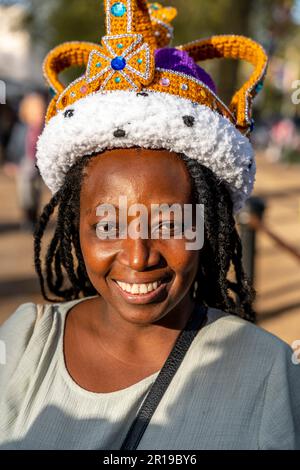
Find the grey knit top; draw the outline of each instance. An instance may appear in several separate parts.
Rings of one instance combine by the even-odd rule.
[[[291,348],[273,335],[246,321],[213,308],[208,308],[208,323],[198,333],[158,407],[137,449],[156,450],[253,449],[300,449],[300,365],[293,364]],[[93,393],[82,388],[72,379],[66,368],[63,350],[64,326],[67,311],[80,300],[47,305],[42,315],[37,315],[37,306],[33,303],[22,304],[0,329],[0,339],[6,350],[6,364],[0,364],[0,449],[100,449],[113,450],[119,448],[137,412],[155,379],[158,372],[127,388],[110,393]]]

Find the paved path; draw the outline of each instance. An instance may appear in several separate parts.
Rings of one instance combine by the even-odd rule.
[[[18,229],[18,224],[21,214],[16,203],[15,190],[15,184],[13,179],[6,176],[0,170],[0,258],[1,262],[0,275],[0,323],[22,303],[27,302],[41,302],[42,298],[39,294],[39,287],[34,268],[33,257],[33,238],[30,233],[22,232]],[[46,189],[43,198],[45,203],[50,194]]]
[[[291,344],[296,339],[300,339],[300,262],[279,247],[266,234],[260,234],[258,238],[257,257],[257,273],[256,286],[258,293],[256,308],[260,314],[260,324],[267,329],[285,340]],[[268,207],[264,220],[270,229],[300,252],[300,166],[284,166],[267,162],[262,157],[258,157],[258,168],[255,194],[265,197]]]

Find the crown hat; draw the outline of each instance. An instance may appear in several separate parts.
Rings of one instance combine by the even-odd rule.
[[[169,47],[173,34],[172,22],[177,13],[175,8],[162,6],[158,3],[147,4],[145,0],[104,0],[106,21],[106,34],[99,44],[84,42],[67,42],[51,50],[44,62],[44,74],[54,94],[46,115],[46,124],[37,144],[37,165],[46,184],[54,194],[62,187],[67,170],[82,156],[115,148],[141,147],[151,149],[164,149],[184,154],[212,170],[228,187],[233,203],[233,209],[235,213],[241,209],[253,190],[256,168],[253,148],[248,138],[253,128],[252,109],[253,99],[262,88],[268,61],[265,51],[258,43],[246,37],[233,35],[214,36],[174,48]],[[196,62],[215,58],[242,59],[253,65],[253,71],[249,79],[234,95],[228,107],[219,97],[213,80]],[[85,66],[85,73],[66,87],[59,81],[59,73],[72,66]]]

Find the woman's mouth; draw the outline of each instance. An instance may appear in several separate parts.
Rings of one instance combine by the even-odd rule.
[[[114,280],[114,283],[120,292],[124,299],[130,303],[143,304],[149,303],[155,301],[164,300],[166,293],[166,288],[169,281],[165,280],[158,280],[153,282],[147,283],[136,283],[132,284],[121,281]]]

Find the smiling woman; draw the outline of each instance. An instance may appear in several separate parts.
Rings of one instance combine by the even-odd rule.
[[[300,447],[300,370],[292,362],[292,350],[284,343],[255,325],[254,290],[242,269],[242,248],[234,217],[252,191],[255,175],[255,161],[248,135],[252,127],[250,112],[253,97],[261,86],[266,68],[266,57],[262,48],[251,40],[235,36],[216,37],[174,49],[168,48],[174,9],[135,0],[106,1],[106,33],[101,46],[82,43],[70,43],[56,48],[45,60],[45,73],[56,94],[49,107],[47,123],[38,143],[38,164],[44,180],[54,194],[42,213],[35,232],[35,264],[43,295],[47,303],[43,306],[30,303],[22,305],[2,327],[0,338],[7,346],[7,363],[0,371],[0,447],[4,449],[162,449],[166,450],[227,449],[295,449]],[[212,78],[194,61],[221,56],[249,60],[255,69],[250,79],[235,96],[229,108],[218,98]],[[87,73],[64,89],[56,74],[74,62],[87,65]],[[42,254],[43,236],[50,220],[57,209],[55,230],[44,258]],[[203,243],[191,245],[191,234],[197,238],[203,229]],[[136,221],[136,209],[144,216]],[[163,209],[153,213],[153,206]],[[123,211],[122,200],[128,210]]]
[[[96,392],[109,392],[121,389],[161,369],[179,333],[183,328],[197,303],[219,308],[252,320],[254,316],[251,304],[253,293],[243,273],[240,256],[234,256],[241,248],[232,213],[232,205],[228,192],[222,184],[218,185],[212,172],[186,157],[168,151],[133,148],[110,150],[83,158],[69,170],[62,188],[45,209],[36,233],[35,245],[37,270],[45,298],[46,294],[40,259],[40,239],[50,215],[58,203],[59,207],[57,227],[46,257],[46,283],[49,291],[66,300],[78,298],[79,294],[92,297],[73,307],[67,316],[65,349],[66,363],[71,375],[83,388]],[[106,217],[99,218],[97,210],[100,203],[117,207],[120,195],[125,198],[129,207],[136,203],[149,209],[153,203],[184,206],[203,202],[207,213],[205,246],[200,250],[187,250],[185,236],[177,237],[170,231],[170,237],[145,238],[125,236],[99,237],[97,232],[100,222],[105,227],[109,222]],[[231,261],[235,267],[237,284],[229,284],[227,276]],[[241,299],[238,306],[227,292],[229,286],[235,289]],[[174,227],[175,217],[170,213],[159,222]],[[65,277],[69,278],[69,286],[63,288]],[[93,334],[83,335],[87,327]],[[220,265],[217,271],[211,258]],[[120,224],[117,210],[117,232]],[[81,348],[73,337],[80,339]],[[223,208],[219,214],[215,207]],[[116,368],[119,374],[111,373]],[[66,276],[62,275],[63,266]]]
[[[182,206],[192,202],[191,186],[187,175],[175,154],[165,151],[123,149],[115,149],[91,160],[86,172],[81,192],[80,211],[80,236],[82,252],[88,276],[96,292],[101,292],[101,298],[116,311],[122,318],[140,323],[157,321],[177,305],[180,310],[189,314],[191,306],[187,295],[198,271],[198,257],[191,251],[185,250],[185,239],[172,238],[164,240],[160,238],[155,240],[129,237],[100,241],[92,227],[97,222],[96,209],[98,201],[118,204],[118,195],[125,197],[129,207],[135,204],[143,204],[151,213],[151,205],[155,203],[177,203]],[[139,291],[147,287],[147,293]],[[122,288],[122,283],[126,283],[126,289]],[[155,291],[152,283],[156,283]],[[188,318],[182,318],[183,323]]]

